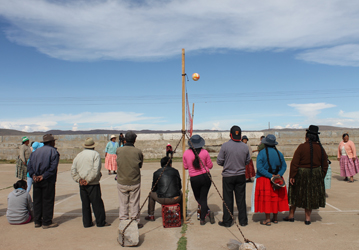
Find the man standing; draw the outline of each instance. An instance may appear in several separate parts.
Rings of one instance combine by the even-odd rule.
[[[161,168],[154,172],[153,176],[153,180],[151,188],[154,186],[159,177],[163,170],[163,167],[167,166],[166,167],[162,175],[154,189],[153,189],[149,198],[148,207],[148,216],[145,217],[146,220],[153,221],[155,220],[154,213],[155,205],[156,201],[161,204],[168,205],[178,203],[181,205],[182,196],[181,189],[182,188],[180,175],[177,169],[172,168],[172,161],[169,157],[165,157],[161,159]],[[181,207],[181,215],[182,213],[182,205]]]
[[[55,189],[59,159],[59,154],[55,146],[55,139],[50,133],[43,136],[44,146],[38,149],[30,155],[30,160],[28,166],[28,170],[30,177],[34,179],[33,190],[33,199],[34,217],[35,227],[38,228],[42,226],[43,229],[57,227],[58,224],[52,222],[53,217],[55,194]]]
[[[124,146],[124,142],[125,138],[124,139],[123,133],[120,133],[119,138],[119,147],[120,147]]]
[[[224,143],[221,148],[217,158],[217,164],[223,167],[222,175],[223,189],[223,198],[233,216],[233,191],[235,195],[238,212],[238,218],[240,226],[246,226],[248,222],[245,197],[246,191],[245,167],[250,161],[249,149],[245,143],[241,142],[241,129],[237,126],[233,126],[230,131],[230,140]],[[230,227],[233,225],[233,220],[231,217],[224,204],[223,205],[223,221],[218,222],[219,226]]]
[[[125,135],[126,142],[124,146],[116,149],[118,171],[117,172],[117,184],[119,200],[119,220],[127,220],[131,218],[136,218],[137,222],[141,221],[140,220],[138,214],[140,207],[140,188],[141,176],[140,169],[143,164],[143,155],[140,149],[135,148],[134,144],[136,140],[137,136],[133,131],[128,131]],[[143,225],[139,223],[137,227],[142,229]],[[129,215],[129,209],[131,212]]]
[[[112,224],[106,223],[106,217],[104,205],[101,196],[101,191],[99,182],[102,176],[101,171],[101,159],[100,154],[95,150],[95,143],[92,138],[87,138],[84,145],[83,145],[85,149],[75,157],[71,170],[71,174],[74,181],[78,182],[80,186],[80,195],[82,203],[83,225],[86,228],[93,226],[92,220],[91,203],[95,215],[97,227],[109,226]]]

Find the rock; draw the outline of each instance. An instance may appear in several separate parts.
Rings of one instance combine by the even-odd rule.
[[[126,230],[124,236],[125,240],[124,241],[124,245],[125,247],[132,246],[137,246],[139,243],[139,238],[138,223],[135,219]],[[118,236],[117,240],[120,245],[122,244],[122,232],[123,230],[128,224],[131,220],[121,220],[119,226],[118,232],[119,236]]]
[[[236,240],[232,239],[227,243],[227,248],[230,250],[239,250],[239,248],[242,244],[242,243]]]
[[[259,250],[266,250],[265,246],[263,244],[255,243],[256,244],[256,247],[255,247],[252,243],[243,243],[245,244],[241,244],[241,247],[240,245],[239,250],[256,250],[256,248]]]

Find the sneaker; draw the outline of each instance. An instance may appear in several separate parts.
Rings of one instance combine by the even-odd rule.
[[[138,223],[138,229],[143,228],[144,225],[140,223]]]
[[[49,225],[43,225],[42,228],[45,229],[57,227],[59,225],[57,223],[53,223]]]
[[[111,224],[106,222],[104,226],[103,227],[111,226]]]
[[[145,220],[151,221],[155,221],[155,217],[152,215],[153,216],[149,215],[145,217]]]
[[[200,225],[205,225],[206,224],[205,220],[200,220]]]
[[[210,223],[213,224],[215,223],[214,212],[210,211],[209,213]]]

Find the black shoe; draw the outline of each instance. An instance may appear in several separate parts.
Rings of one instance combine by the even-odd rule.
[[[35,223],[35,228],[40,228],[42,225],[43,224]]]
[[[92,223],[88,226],[84,226],[84,228],[89,228],[94,226],[94,223]]]
[[[294,222],[295,218],[294,220],[294,216],[293,218],[288,218],[288,216],[286,217],[284,217],[283,220],[286,221]]]
[[[348,181],[348,177],[346,177],[345,176],[344,181]]]
[[[310,225],[311,223],[311,221],[305,221],[305,225]]]
[[[219,221],[218,224],[219,225],[225,227],[231,227],[233,224],[233,222],[230,224],[229,225],[224,223],[223,221]]]
[[[244,227],[248,225],[248,223],[240,223],[240,226]]]
[[[143,228],[144,225],[140,223],[138,223],[138,229]]]
[[[205,220],[200,220],[200,225],[205,225],[206,224]]]

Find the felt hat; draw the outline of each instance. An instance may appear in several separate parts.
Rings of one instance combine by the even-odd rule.
[[[278,176],[275,176],[271,178],[271,181],[273,185],[273,188],[278,189],[284,187],[286,185],[284,179],[282,177]]]
[[[241,141],[241,129],[240,127],[235,125],[234,127],[233,125],[230,131],[231,139],[235,141]]]
[[[310,125],[308,129],[306,129],[307,132],[313,134],[317,135],[321,133],[317,131],[319,131],[319,127],[314,125]]]
[[[25,141],[29,141],[29,138],[25,136],[23,137],[22,138],[22,143],[27,142]]]
[[[277,145],[279,143],[277,142],[276,141],[276,137],[273,135],[272,134],[268,134],[261,142],[266,145],[273,146]]]
[[[205,144],[205,140],[199,135],[193,135],[188,142],[189,147],[192,148],[202,148]]]
[[[109,138],[113,139],[111,138],[118,138],[114,135],[110,135],[112,136]]]
[[[43,140],[42,143],[53,141],[58,140],[54,138],[52,134],[46,134],[43,136]]]
[[[96,144],[93,139],[94,138],[88,138],[85,140],[85,144],[83,144],[84,148],[94,148]]]
[[[248,142],[249,141],[248,137],[245,135],[242,136],[242,142],[245,138]]]

